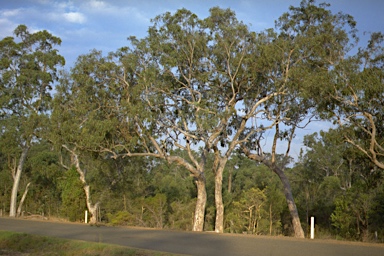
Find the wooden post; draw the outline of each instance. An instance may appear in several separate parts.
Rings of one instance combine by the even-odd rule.
[[[85,210],[85,222],[87,225],[88,221],[88,212],[89,211]]]

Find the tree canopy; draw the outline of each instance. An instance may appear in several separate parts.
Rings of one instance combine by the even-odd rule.
[[[19,39],[19,43],[12,37],[6,37],[0,41],[0,123],[1,129],[0,144],[8,156],[15,159],[15,163],[11,168],[12,175],[14,180],[10,210],[10,216],[16,216],[17,191],[18,192],[21,173],[31,144],[42,136],[41,133],[44,128],[44,123],[47,122],[48,114],[51,109],[51,96],[50,92],[58,78],[58,72],[57,67],[63,66],[65,62],[63,58],[54,47],[61,44],[61,39],[52,35],[46,31],[41,31],[31,34],[25,25],[19,25],[14,31],[15,36]]]

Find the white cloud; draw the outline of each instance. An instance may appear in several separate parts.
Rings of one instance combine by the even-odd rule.
[[[101,13],[113,11],[117,11],[120,9],[115,7],[113,4],[107,3],[103,1],[97,0],[92,0],[90,1],[84,1],[79,4],[78,7],[83,10],[89,12],[101,12]]]
[[[66,2],[62,1],[64,2],[54,2],[53,5],[55,9],[62,10],[73,10],[74,8],[74,4],[73,6],[72,2]]]
[[[50,2],[50,0],[36,0],[38,3],[43,4],[49,4]]]
[[[1,16],[6,17],[11,17],[19,15],[21,11],[21,9],[14,9],[12,10],[7,10],[1,12],[1,14],[0,12]]]
[[[81,13],[77,12],[67,12],[69,13],[64,13],[63,16],[66,21],[73,23],[79,23],[81,24],[85,22],[86,20],[85,16]]]
[[[147,17],[147,14],[140,9],[134,6],[126,4],[126,2],[112,1],[91,0],[89,1],[84,1],[80,3],[77,7],[84,13],[88,15],[91,20],[93,15],[93,18],[100,19],[102,16],[106,18],[106,20],[110,20],[111,18],[125,21],[130,20],[131,22],[149,24],[150,18],[153,18],[151,14],[150,17]]]
[[[93,0],[89,2],[89,6],[93,9],[96,9],[101,10],[106,8],[107,6],[107,4],[105,2],[96,0]]]
[[[0,40],[5,37],[9,36],[13,36],[13,31],[16,27],[16,24],[12,22],[7,19],[0,18]]]

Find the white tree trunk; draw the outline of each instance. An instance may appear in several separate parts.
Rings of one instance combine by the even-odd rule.
[[[223,233],[224,231],[224,208],[222,194],[222,188],[223,170],[224,170],[221,166],[216,170],[215,177],[215,201],[216,211],[215,228],[215,232],[218,233]]]
[[[204,225],[205,210],[207,197],[206,191],[205,182],[204,178],[200,178],[202,177],[196,179],[197,193],[197,200],[195,210],[194,220],[193,227],[193,231],[203,231]]]
[[[85,192],[86,198],[86,202],[87,208],[90,214],[90,218],[89,223],[91,224],[95,224],[97,221],[97,212],[99,203],[93,204],[91,200],[90,191],[89,185],[87,185],[85,184],[83,188]]]
[[[85,174],[85,172],[81,169],[80,164],[80,162],[78,158],[78,155],[73,152],[72,153],[72,154],[74,162],[76,169],[80,176],[80,180],[82,183],[86,198],[86,202],[87,208],[90,214],[90,219],[89,224],[93,224],[97,222],[97,212],[98,204],[100,203],[93,204],[91,198],[90,192],[90,188],[86,181]]]
[[[17,198],[20,180],[23,167],[26,160],[29,149],[29,147],[25,147],[23,150],[19,160],[16,172],[13,176],[14,182],[13,180],[13,185],[12,189],[10,205],[10,212],[9,216],[12,217],[16,217],[17,202]]]
[[[194,215],[193,226],[192,231],[204,231],[205,211],[207,198],[206,189],[206,184],[203,169],[204,171],[205,159],[200,165],[195,162],[199,169],[197,169],[182,158],[173,156],[167,156],[166,160],[170,163],[175,163],[184,167],[191,172],[192,176],[195,178],[195,182],[197,190],[197,198]],[[203,153],[202,159],[205,158]],[[190,150],[190,156],[192,154]],[[156,145],[156,142],[153,143]],[[164,159],[166,158],[160,157]]]
[[[22,207],[26,197],[29,190],[29,187],[31,183],[30,181],[26,186],[25,190],[19,204],[17,211],[17,216],[18,218],[21,214]]]
[[[90,219],[89,224],[93,224],[97,222],[97,211],[99,203],[93,204],[91,198],[90,188],[86,181],[85,174],[80,165],[80,161],[78,155],[74,150],[71,150],[65,145],[62,146],[71,154],[71,159],[72,163],[75,167],[77,172],[79,175],[80,180],[82,183],[86,198],[86,204],[88,211],[90,214]]]

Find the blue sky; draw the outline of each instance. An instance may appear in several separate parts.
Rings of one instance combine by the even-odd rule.
[[[62,39],[62,44],[58,49],[65,58],[67,63],[65,68],[70,68],[79,55],[88,53],[93,49],[102,50],[105,54],[127,45],[127,37],[134,36],[141,38],[145,36],[148,28],[151,24],[150,20],[156,16],[168,11],[173,12],[181,8],[185,8],[197,14],[200,19],[208,16],[210,7],[218,6],[231,9],[236,12],[237,18],[250,26],[251,30],[258,32],[268,28],[274,27],[274,21],[282,14],[288,10],[289,6],[299,6],[301,0],[0,0],[0,40],[6,36],[11,36],[14,29],[20,24],[25,24],[31,32],[45,29]],[[331,10],[335,13],[340,11],[352,15],[357,22],[357,27],[362,37],[364,31],[369,32],[384,31],[384,0],[318,0],[317,3],[326,2],[331,3]],[[329,123],[317,122],[299,132],[292,148],[293,158],[298,156],[302,144],[302,136],[323,129],[328,129]],[[282,152],[286,149],[282,146]]]
[[[101,50],[106,53],[128,44],[126,38],[132,35],[140,38],[145,36],[150,23],[151,18],[168,11],[173,12],[181,8],[186,8],[197,14],[201,18],[205,18],[208,14],[210,7],[219,6],[223,8],[230,8],[235,11],[238,19],[249,25],[253,31],[260,31],[274,26],[274,21],[283,13],[287,11],[290,5],[299,6],[301,0],[159,0],[11,0],[0,0],[0,38],[12,35],[12,31],[20,24],[25,24],[31,32],[44,29],[61,38],[63,42],[59,49],[61,54],[66,58],[67,62],[66,68],[71,67],[78,56],[87,53],[92,49]],[[357,21],[359,31],[384,31],[384,0],[327,0],[331,5],[331,9],[335,12],[341,11],[352,15]],[[317,3],[326,1],[321,0]]]

